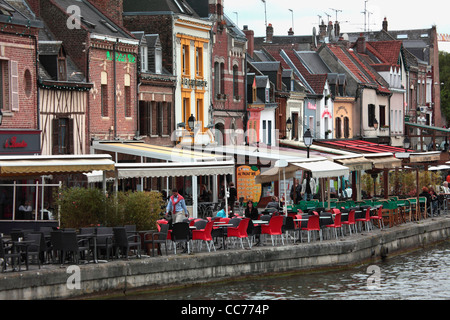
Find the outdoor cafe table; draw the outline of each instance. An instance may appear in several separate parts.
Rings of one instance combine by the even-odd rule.
[[[216,228],[225,229],[229,227],[233,227],[234,225],[232,224],[220,221],[218,222],[214,222],[214,228]],[[222,230],[223,250],[224,249],[225,251],[226,247],[226,242],[225,240],[226,236],[224,230]]]
[[[256,225],[269,224],[269,221],[265,220],[252,220],[253,224]]]

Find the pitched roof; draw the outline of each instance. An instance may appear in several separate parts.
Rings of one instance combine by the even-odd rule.
[[[390,64],[392,66],[398,66],[399,59],[400,53],[401,55],[402,42],[397,40],[392,41],[387,41],[367,42],[366,45],[367,49],[373,54],[375,55],[384,63]]]
[[[126,12],[140,13],[145,12],[160,12],[191,15],[198,18],[199,16],[195,10],[188,4],[186,0],[128,0],[123,0],[123,11]]]
[[[294,50],[284,50],[284,51],[294,65],[301,74],[308,84],[316,94],[322,94],[327,80],[327,74],[312,74],[305,66]]]
[[[35,18],[34,14],[30,11],[27,5],[20,1],[0,0],[0,23],[8,23],[26,26],[33,27],[42,28],[42,22]]]
[[[116,37],[133,38],[133,36],[126,30],[116,24],[93,5],[89,1],[85,0],[77,0],[76,5],[80,7],[81,13],[81,21],[84,27],[92,33]],[[53,0],[62,10],[67,11],[68,7],[74,4],[74,0]],[[48,20],[47,23],[51,23]]]
[[[376,75],[371,69],[352,49],[348,49],[338,45],[332,44],[327,44],[327,46],[334,55],[345,65],[348,70],[354,77],[357,81],[363,84],[374,88],[383,93],[390,93],[390,91],[387,87],[382,84]]]

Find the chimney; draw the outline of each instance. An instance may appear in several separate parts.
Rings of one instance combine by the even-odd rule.
[[[274,32],[274,28],[273,28],[272,24],[270,24],[267,26],[266,33],[266,43],[272,43],[273,39]]]
[[[246,36],[247,40],[247,53],[248,53],[250,57],[253,57],[254,47],[254,32],[253,30],[249,30],[247,25],[244,25],[244,29],[243,31]]]
[[[223,19],[223,7],[222,0],[209,0],[209,12],[211,15],[215,15],[216,19],[220,21],[221,20]]]
[[[294,32],[292,28],[290,28],[288,32],[289,37],[290,36],[293,36],[294,34]]]
[[[338,44],[342,46],[347,49],[350,48],[350,43],[347,38],[349,37],[347,36],[340,36],[338,40]]]
[[[365,54],[366,52],[366,40],[363,34],[361,33],[359,38],[358,39],[356,43],[356,50],[358,53]]]
[[[336,39],[339,39],[340,35],[340,25],[338,21],[336,21],[334,27],[334,34]]]
[[[388,32],[388,22],[386,17],[385,17],[382,25],[382,29],[386,32]]]
[[[36,16],[37,17],[41,16],[40,15],[40,0],[27,0],[27,2],[30,8]]]
[[[324,22],[322,19],[322,23],[319,26],[319,40],[323,41],[325,39],[327,31],[327,24],[326,26]]]
[[[92,3],[104,14],[109,18],[116,24],[120,26],[123,26],[123,16],[122,18],[123,10],[123,0],[88,0]]]

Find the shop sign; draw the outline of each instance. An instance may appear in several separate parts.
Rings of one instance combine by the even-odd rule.
[[[135,63],[136,63],[136,59],[134,55],[132,54],[124,54],[116,52],[115,54],[116,62]],[[113,59],[114,53],[108,51],[107,50],[106,55],[107,60],[112,61]]]
[[[255,180],[256,176],[261,173],[258,167],[254,166],[241,166],[237,168],[237,172],[236,177],[237,181],[236,186],[238,195],[238,199],[243,198],[245,203],[250,200],[254,202],[259,202],[261,197],[262,188],[261,184],[256,184]]]
[[[316,110],[316,105],[311,103],[312,102],[308,102],[307,107],[309,110]]]
[[[28,154],[32,155],[41,153],[40,144],[40,131],[14,130],[0,130],[0,155],[19,155]]]

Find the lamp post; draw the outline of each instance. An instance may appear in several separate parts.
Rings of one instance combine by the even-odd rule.
[[[292,121],[290,117],[289,117],[286,123],[286,128],[289,133],[290,133],[293,127]]]
[[[304,134],[304,138],[303,136],[305,146],[307,147],[307,158],[309,158],[309,151],[310,147],[313,143],[313,138],[310,129],[307,129],[305,133]]]
[[[194,116],[193,115],[192,113],[188,120],[188,125],[190,130],[194,130],[195,124],[195,120],[196,120]]]

